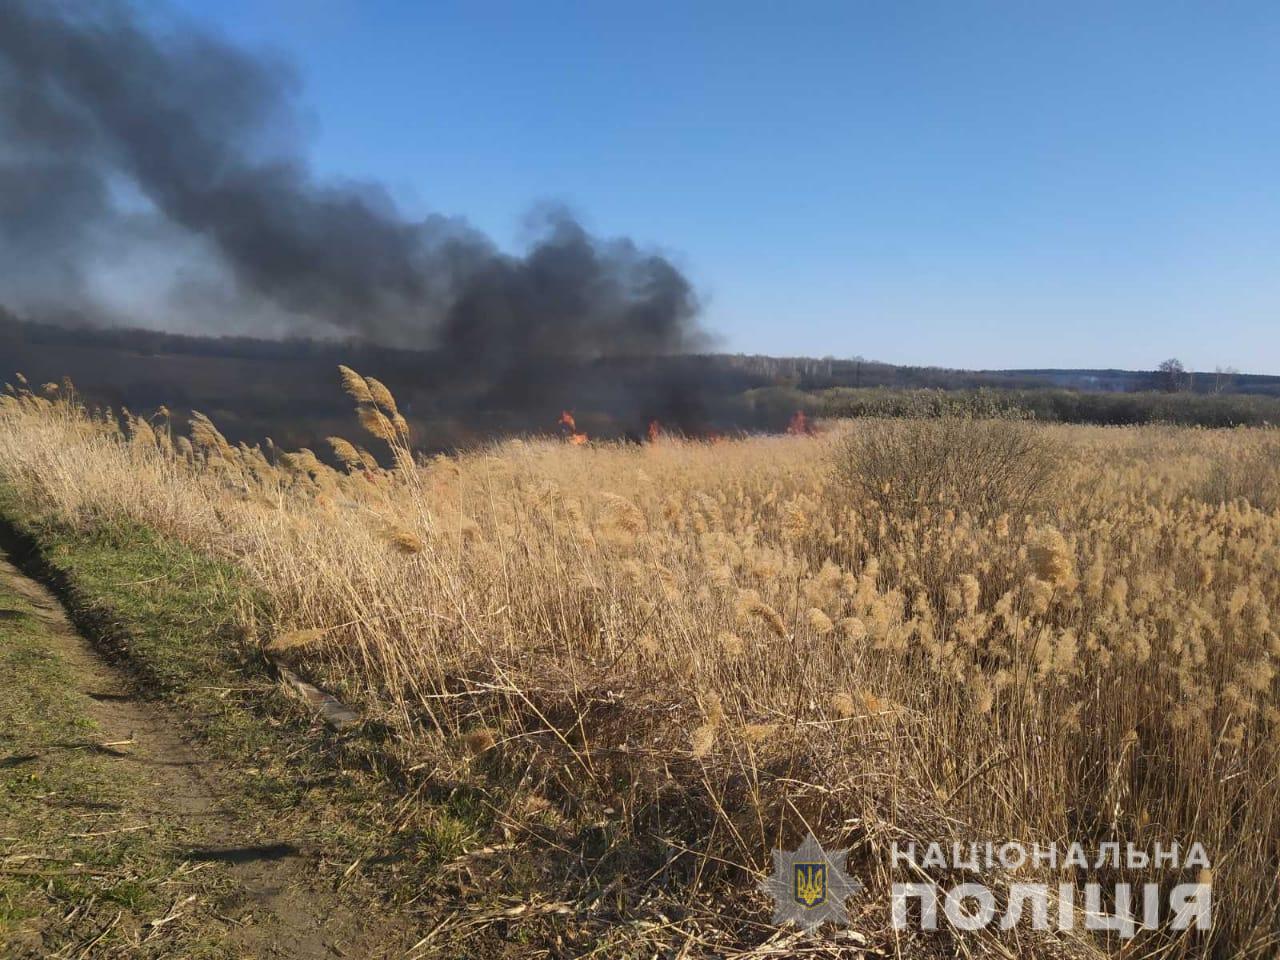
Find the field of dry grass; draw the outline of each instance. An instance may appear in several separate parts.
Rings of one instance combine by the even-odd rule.
[[[976,955],[1273,956],[1280,940],[1280,690],[1274,673],[1280,645],[1280,444],[1274,430],[1039,426],[1011,420],[853,421],[819,433],[712,443],[662,437],[647,445],[514,441],[416,463],[386,389],[349,371],[343,377],[367,435],[333,442],[341,471],[307,453],[229,445],[207,420],[179,438],[163,416],[88,414],[66,387],[13,388],[0,405],[0,477],[61,521],[89,526],[125,517],[243,566],[273,601],[272,622],[246,623],[262,643],[359,708],[409,765],[481,791],[508,836],[538,836],[549,849],[591,849],[576,860],[608,865],[624,915],[660,896],[702,905],[741,943],[767,937],[768,908],[753,888],[776,846],[792,846],[806,832],[851,851],[850,868],[869,888],[851,903],[855,928],[884,949]],[[1201,843],[1213,859],[1213,932],[1145,931],[1132,941],[1026,930],[922,933],[889,930],[891,843]],[[1066,868],[1052,882],[1084,880]]]

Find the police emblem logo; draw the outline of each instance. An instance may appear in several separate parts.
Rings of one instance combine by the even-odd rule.
[[[811,833],[795,851],[773,850],[774,873],[761,882],[760,889],[772,897],[775,905],[773,919],[778,925],[792,922],[812,934],[825,922],[848,923],[846,900],[862,888],[862,884],[848,876],[845,870],[848,850],[825,851]]]
[[[793,865],[794,875],[794,888],[793,892],[795,901],[807,909],[812,909],[825,903],[827,899],[827,890],[825,865],[820,863],[797,863]]]

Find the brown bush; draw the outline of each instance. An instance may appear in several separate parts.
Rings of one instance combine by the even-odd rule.
[[[1028,422],[1011,419],[978,420],[958,416],[930,419],[859,421],[847,439],[837,447],[834,456],[836,475],[842,485],[893,513],[935,505],[971,514],[975,519],[988,520],[1003,514],[1019,515],[1036,511],[1052,501],[1060,473],[1060,456],[1044,435]]]

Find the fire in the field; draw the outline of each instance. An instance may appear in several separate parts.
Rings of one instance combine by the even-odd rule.
[[[585,445],[588,441],[588,435],[584,432],[578,431],[575,419],[570,411],[562,411],[559,421],[560,426],[564,428],[566,432],[566,438],[572,445]]]
[[[813,426],[806,415],[803,410],[797,410],[791,418],[788,424],[786,432],[790,435],[810,436],[814,435],[815,431]]]

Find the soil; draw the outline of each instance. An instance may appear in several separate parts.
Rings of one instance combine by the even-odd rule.
[[[275,835],[270,825],[248,821],[239,797],[224,786],[226,769],[221,761],[201,754],[199,745],[184,734],[182,719],[167,705],[139,697],[124,674],[101,657],[90,641],[76,631],[55,596],[0,555],[0,586],[28,601],[47,634],[50,654],[65,662],[87,715],[96,723],[100,754],[135,771],[138,788],[132,791],[118,822],[163,824],[179,845],[168,853],[187,875],[199,878],[192,901],[175,903],[173,912],[201,916],[199,938],[217,940],[229,955],[248,958],[372,958],[404,955],[406,944],[413,943],[408,931],[376,909],[367,909],[317,880],[317,863],[323,853],[287,835]]]

